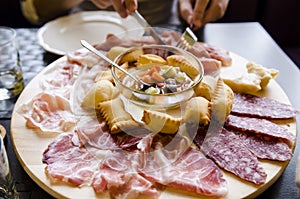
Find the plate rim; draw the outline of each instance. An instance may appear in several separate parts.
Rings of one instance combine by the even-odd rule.
[[[41,27],[38,29],[37,33],[37,37],[39,45],[43,47],[47,52],[50,52],[62,56],[67,54],[69,52],[67,52],[62,49],[57,48],[54,46],[49,44],[45,38],[44,36],[45,32],[49,30],[49,28],[63,24],[67,20],[77,19],[77,21],[79,21],[78,19],[82,19],[83,17],[96,16],[94,15],[103,16],[106,18],[111,17],[112,20],[120,20],[120,26],[128,21],[132,22],[135,26],[129,27],[126,25],[124,25],[124,28],[128,30],[135,28],[135,29],[140,28],[144,28],[131,16],[126,17],[128,18],[121,18],[117,12],[113,11],[98,10],[96,11],[83,11],[77,12],[72,14],[59,17],[46,23]],[[74,51],[78,49],[76,49],[71,50]]]

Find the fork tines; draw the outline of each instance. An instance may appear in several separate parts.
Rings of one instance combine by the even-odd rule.
[[[185,50],[189,50],[197,41],[197,37],[195,35],[189,27],[187,27],[185,31],[180,38],[180,39],[177,44],[176,47],[177,47],[181,48]]]

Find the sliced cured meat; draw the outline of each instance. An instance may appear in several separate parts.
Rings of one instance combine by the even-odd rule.
[[[240,132],[251,133],[257,134],[258,136],[262,135],[263,136],[267,136],[280,139],[284,141],[290,145],[293,145],[296,137],[292,134],[285,128],[276,124],[265,119],[252,118],[248,117],[243,117],[231,115],[229,115],[226,120],[225,124],[226,128],[230,129],[239,130]]]
[[[21,106],[18,111],[23,115],[26,120],[26,125],[30,128],[37,129],[43,132],[55,132],[60,133],[68,131],[75,126],[76,121],[70,109],[70,105],[68,100],[60,96],[54,95],[47,93],[40,93],[27,103]]]
[[[128,39],[120,38],[116,35],[112,34],[108,34],[106,38],[105,42],[95,45],[95,49],[96,48],[99,50],[105,51],[109,51],[112,47],[117,46],[126,47],[128,48],[136,46],[141,46],[147,44],[155,44],[155,40],[150,36],[145,36],[141,38],[137,39]]]
[[[139,149],[143,151],[145,151],[141,149],[149,148],[151,144],[152,140],[152,135],[149,134],[149,131],[144,128],[138,128],[134,129],[131,129],[126,131],[126,132],[127,133],[123,132],[117,134],[113,134],[112,136],[116,144],[121,148],[127,150],[134,150]]]
[[[107,190],[113,198],[136,198],[140,194],[149,195],[153,197],[158,197],[160,194],[162,188],[163,187],[146,179],[137,173],[138,168],[142,167],[142,155],[138,151],[132,152],[118,151],[114,151],[104,159],[100,167],[99,171],[96,172],[94,180],[92,185],[95,191],[95,192],[99,193]]]
[[[69,99],[71,89],[79,74],[82,68],[81,66],[76,63],[70,63],[66,61],[65,61],[57,63],[59,64],[55,68],[55,70],[50,70],[45,73],[45,77],[41,78],[41,89],[49,93],[54,93],[54,94],[63,96]]]
[[[241,139],[243,142],[252,153],[257,157],[263,159],[275,160],[280,161],[285,161],[290,160],[292,156],[292,152],[288,145],[285,143],[281,142],[277,139],[267,139],[263,136],[260,137],[243,134],[239,134]]]
[[[90,185],[91,184],[96,170],[100,160],[95,156],[96,152],[90,151],[85,148],[80,148],[73,145],[72,141],[73,133],[63,133],[58,136],[48,147],[45,151],[43,155],[43,162],[47,164],[46,171],[47,175],[54,181],[61,181],[70,183],[76,186]]]
[[[196,56],[196,57],[201,58],[205,57],[206,58],[210,58],[210,56],[206,49],[206,48],[204,44],[200,42],[196,42],[192,47],[190,50],[190,52]]]
[[[219,197],[223,196],[227,194],[227,184],[223,176],[222,172],[211,160],[206,158],[199,150],[189,147],[185,151],[181,151],[181,156],[177,157],[178,152],[176,147],[171,147],[167,145],[163,147],[156,147],[156,150],[151,153],[147,154],[147,159],[145,167],[141,171],[142,175],[151,181],[155,182],[171,187],[177,188],[183,190],[190,191],[201,195]],[[184,146],[185,141],[177,137],[178,141],[178,146]]]
[[[81,66],[84,66],[91,67],[96,64],[100,62],[102,59],[96,56],[90,52],[88,51],[76,51],[67,54],[67,58],[69,63],[77,64]],[[106,64],[104,61],[103,64]]]
[[[106,150],[111,150],[120,148],[117,145],[109,132],[108,128],[105,121],[98,121],[97,118],[87,118],[83,120],[81,120],[78,124],[77,122],[77,127],[75,131],[76,132],[80,142],[81,146],[84,146],[85,144],[89,144],[89,145],[99,149]]]
[[[215,59],[203,57],[199,58],[199,60],[200,60],[202,64],[204,69],[205,75],[216,76],[220,74],[221,68],[221,62]]]
[[[252,154],[249,150],[243,143],[239,136],[223,128],[218,134],[214,134],[214,136],[206,136],[202,146],[199,146],[204,152],[207,156],[213,160],[222,168],[232,173],[241,178],[256,184],[261,184],[265,183],[267,175],[264,170],[259,164],[257,157]]]
[[[290,105],[282,103],[274,99],[247,94],[245,94],[235,93],[233,107],[231,113],[231,114],[236,115],[240,115],[245,116],[262,118],[269,119],[288,119],[293,118],[296,116],[296,112]]]
[[[231,65],[232,61],[232,59],[230,55],[229,51],[226,50],[218,47],[205,44],[204,46],[211,58],[213,58],[217,60],[221,61],[223,66],[227,66]]]

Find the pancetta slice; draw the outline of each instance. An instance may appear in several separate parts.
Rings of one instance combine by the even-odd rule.
[[[226,120],[225,125],[226,128],[230,129],[237,130],[240,132],[250,133],[255,134],[258,136],[265,136],[282,140],[291,146],[294,144],[296,136],[292,134],[285,128],[265,119],[254,118],[229,115]]]
[[[233,108],[232,109],[231,114],[235,115],[239,115],[253,117],[268,119],[287,119],[294,118],[296,115],[297,111],[293,109],[290,105],[282,103],[274,99],[247,94],[245,94],[235,93],[234,98]]]

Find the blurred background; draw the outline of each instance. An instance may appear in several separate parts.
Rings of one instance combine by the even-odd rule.
[[[216,22],[259,22],[273,38],[277,43],[295,63],[300,69],[300,12],[297,11],[300,6],[300,0],[288,0],[284,1],[278,0],[230,0],[228,8],[224,17]],[[26,21],[21,12],[19,0],[0,0],[0,26],[9,26],[14,28],[33,27],[37,27]]]

